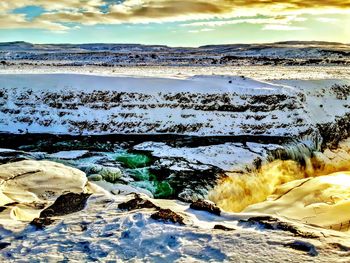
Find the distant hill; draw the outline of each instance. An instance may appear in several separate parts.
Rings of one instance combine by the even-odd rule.
[[[170,47],[163,45],[119,44],[100,43],[84,44],[35,44],[20,41],[12,42],[0,43],[0,59],[3,61],[26,61],[26,63],[34,63],[56,65],[69,65],[73,66],[92,65],[110,66],[123,65],[171,65],[175,66],[182,65],[282,65],[350,65],[350,44],[345,44],[333,42],[311,41],[289,41],[273,43],[249,44],[240,44],[206,45],[195,48],[191,47]]]
[[[22,41],[17,41],[15,42],[0,42],[0,51],[10,51],[14,50],[23,51],[59,51],[66,50],[83,51],[81,50],[90,51],[118,51],[122,50],[139,51],[148,51],[181,50],[208,49],[238,49],[242,48],[247,49],[258,48],[268,48],[275,47],[275,48],[296,46],[311,47],[323,47],[325,46],[337,48],[341,47],[346,48],[350,48],[350,44],[346,44],[334,42],[312,41],[289,41],[272,43],[250,44],[234,44],[212,45],[201,46],[197,48],[189,47],[169,47],[165,45],[154,45],[132,44],[118,44],[100,43],[78,44],[34,44]]]

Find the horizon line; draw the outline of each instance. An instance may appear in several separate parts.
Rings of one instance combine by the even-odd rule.
[[[135,43],[129,42],[125,43],[121,42],[93,42],[71,43],[67,42],[57,43],[37,43],[20,40],[14,41],[7,41],[1,42],[0,40],[0,45],[5,44],[25,43],[35,45],[92,45],[129,45],[152,46],[157,46],[175,48],[199,48],[209,46],[223,46],[246,45],[261,45],[282,44],[295,43],[295,44],[299,43],[304,44],[310,43],[318,44],[316,43],[322,44],[345,45],[350,45],[350,43],[338,42],[331,41],[313,40],[292,40],[272,42],[261,42],[243,43],[245,42],[239,43],[234,43],[212,44],[208,44],[197,46],[177,46],[161,44],[151,44]]]

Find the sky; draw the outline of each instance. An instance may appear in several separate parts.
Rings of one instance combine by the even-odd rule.
[[[35,43],[127,43],[156,44],[174,46],[198,46],[210,44],[251,43],[266,43],[291,40],[308,41],[325,41],[350,43],[350,0],[207,0],[59,0],[0,0],[0,42],[15,41],[24,41]]]

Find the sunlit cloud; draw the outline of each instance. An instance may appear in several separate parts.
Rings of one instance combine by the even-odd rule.
[[[244,24],[242,23],[253,24],[280,24],[285,25],[289,24],[293,22],[303,22],[307,20],[307,18],[294,16],[283,16],[277,15],[279,16],[272,17],[248,18],[241,18],[230,20],[222,20],[202,21],[183,24],[180,26],[185,27],[218,27],[227,25]]]
[[[350,14],[350,1],[332,0],[321,1],[317,0],[238,0],[213,0],[209,1],[201,0],[130,0],[118,1],[96,0],[63,0],[59,1],[53,0],[9,0],[0,2],[0,28],[40,28],[61,31],[70,29],[75,25],[130,24],[160,23],[167,22],[187,22],[185,26],[215,27],[220,26],[246,23],[251,24],[263,24],[265,30],[301,30],[301,26],[291,24],[304,21],[302,15],[309,14],[321,16],[317,22],[336,23],[335,19],[327,18],[328,14]],[[34,6],[42,8],[42,13],[28,20],[25,13],[14,14],[13,11],[29,6]],[[196,31],[201,29],[192,29]]]
[[[48,29],[54,31],[64,31],[68,29],[70,29],[69,28],[61,24],[43,20],[37,20],[32,22],[28,22],[26,19],[24,14],[0,14],[0,27],[3,28],[9,29],[24,28],[32,28],[30,29],[37,28],[43,28]]]

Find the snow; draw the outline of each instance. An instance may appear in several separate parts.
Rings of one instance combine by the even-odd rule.
[[[164,143],[147,142],[134,146],[134,150],[149,151],[154,156],[162,158],[184,158],[186,161],[195,165],[201,164],[218,167],[224,171],[240,171],[245,170],[250,167],[252,168],[253,161],[257,159],[263,160],[266,159],[268,155],[265,147],[269,147],[270,150],[279,148],[279,145],[271,145],[266,146],[259,144],[250,143],[250,147],[245,147],[240,143],[227,143],[208,146],[192,147],[185,147],[177,148],[169,146]],[[171,169],[176,170],[176,167],[170,167]]]
[[[309,121],[303,112],[306,110],[300,99],[302,92],[293,87],[240,77],[230,76],[196,76],[186,79],[113,77],[69,74],[8,74],[0,76],[0,88],[4,95],[0,99],[2,106],[0,110],[0,132],[20,133],[87,134],[106,134],[115,133],[128,134],[155,134],[172,133],[192,135],[247,135],[296,136],[310,128]],[[267,102],[259,97],[272,95],[276,97],[275,102]],[[296,122],[302,122],[294,128],[289,125]],[[260,112],[258,117],[256,111]]]
[[[84,173],[75,169],[51,162],[28,161],[0,166],[2,205],[8,206],[0,213],[1,231],[0,261],[36,261],[197,262],[324,262],[348,261],[350,246],[349,233],[330,230],[330,226],[341,231],[338,225],[348,221],[348,190],[349,172],[331,173],[349,170],[349,142],[342,142],[339,149],[328,149],[323,153],[316,152],[313,157],[320,170],[314,171],[314,177],[305,179],[297,163],[294,170],[283,161],[285,168],[281,176],[275,175],[281,170],[273,169],[258,181],[247,172],[254,168],[254,162],[260,161],[264,168],[272,151],[285,148],[275,144],[250,142],[248,138],[291,138],[302,141],[304,146],[319,135],[318,125],[332,124],[350,113],[349,104],[350,98],[339,99],[332,87],[336,85],[350,85],[349,68],[324,66],[307,67],[235,66],[180,67],[157,67],[158,60],[145,60],[149,67],[130,67],[136,61],[123,61],[128,67],[98,67],[95,63],[119,64],[107,56],[101,57],[84,54],[79,62],[65,54],[62,61],[41,61],[37,67],[27,66],[18,61],[0,69],[0,132],[100,135],[105,134],[174,134],[211,137],[220,136],[243,136],[248,142],[215,143],[211,145],[176,147],[162,142],[145,142],[134,146],[134,150],[148,151],[172,171],[220,169],[225,175],[235,177],[233,186],[242,185],[243,191],[233,196],[232,181],[227,192],[218,185],[220,201],[228,200],[239,203],[246,208],[250,193],[263,195],[248,201],[261,202],[250,206],[242,213],[222,212],[221,217],[207,213],[190,209],[189,204],[174,200],[152,199],[152,194],[135,186],[109,183],[104,181],[88,182]],[[48,206],[61,194],[68,191],[93,193],[85,210],[68,215],[55,217],[55,222],[40,231],[27,223],[39,215],[41,209],[33,209],[35,202]],[[10,59],[20,49],[36,50],[31,54],[21,53],[19,57],[36,64],[32,56],[38,58],[56,56],[55,48],[68,52],[115,50],[122,53],[135,52],[167,52],[167,47],[95,45],[68,46],[33,46],[18,42],[18,47],[0,54]],[[168,208],[184,217],[186,226],[160,222],[151,219],[152,210],[121,211],[117,205],[132,198],[132,192],[142,193],[142,197],[163,208]],[[283,43],[257,51],[255,45],[243,49],[244,56],[292,57],[294,61],[308,57],[320,57],[320,49],[326,45],[315,44],[316,48],[301,49],[303,43]],[[267,230],[262,225],[243,222],[253,216],[275,216],[288,227],[292,225],[299,233],[312,233],[314,238],[280,230]],[[40,157],[67,163],[71,160],[84,164],[87,150],[74,150],[39,155]],[[226,52],[236,52],[233,46],[201,47],[203,53],[211,53],[217,59]],[[290,243],[304,244],[310,251],[291,249]],[[233,231],[213,230],[217,224],[232,228]],[[73,67],[87,60],[93,64],[85,67]],[[330,47],[335,50],[349,50],[347,45]],[[0,149],[2,153],[9,154],[12,150]],[[310,223],[327,228],[323,229],[304,223]],[[189,56],[190,61],[196,62],[196,58]],[[65,66],[55,68],[52,63]],[[312,145],[308,150],[320,149]],[[275,96],[273,101],[265,100]]]
[[[75,151],[62,151],[48,155],[50,156],[47,157],[51,158],[56,159],[54,158],[61,159],[68,159],[66,160],[72,159],[76,159],[82,157],[88,153],[88,151],[86,150],[77,150]]]
[[[5,74],[7,75],[0,75],[2,82],[0,88],[29,88],[35,91],[82,91],[105,90],[111,91],[116,90],[120,92],[141,92],[147,94],[156,94],[160,92],[187,92],[213,94],[220,92],[234,92],[246,94],[245,92],[257,94],[261,93],[270,93],[283,92],[283,87],[265,82],[258,81],[251,79],[245,79],[235,76],[230,77],[218,76],[193,76],[187,79],[158,78],[150,77],[121,77],[75,74]],[[232,84],[227,82],[232,80]]]
[[[350,79],[348,78],[346,79],[334,79],[312,80],[275,80],[271,82],[280,85],[285,85],[289,87],[293,87],[304,91],[306,100],[306,106],[310,115],[310,120],[316,123],[322,123],[331,122],[335,120],[336,118],[341,116],[348,112],[348,106],[350,102],[350,95],[347,99],[341,100],[336,98],[334,91],[330,88],[336,85],[342,86],[345,85],[350,86]]]
[[[342,244],[345,248],[348,244],[348,236],[334,231],[322,230],[323,235],[315,239],[308,239],[294,236],[288,232],[280,231],[269,231],[249,226],[236,220],[246,218],[252,215],[242,215],[224,214],[221,218],[206,212],[189,209],[187,204],[176,201],[164,200],[150,200],[165,208],[169,207],[176,212],[185,216],[186,220],[185,226],[155,221],[149,217],[153,211],[145,209],[128,212],[122,211],[117,208],[118,203],[128,200],[130,196],[104,197],[92,196],[85,210],[60,218],[58,222],[37,231],[31,226],[14,235],[1,229],[2,242],[7,242],[11,244],[0,252],[0,258],[4,261],[10,260],[15,261],[25,258],[29,261],[106,261],[110,260],[118,262],[132,261],[155,262],[255,262],[258,258],[260,262],[279,262],[291,260],[302,262],[308,261],[317,262],[335,262],[346,256],[346,252],[332,248],[330,244]],[[295,241],[304,242],[316,248],[317,256],[312,257],[308,253],[289,248],[285,245]],[[214,224],[220,224],[236,229],[233,231],[211,230]],[[303,231],[318,234],[318,229],[310,227],[306,228],[295,224]]]

